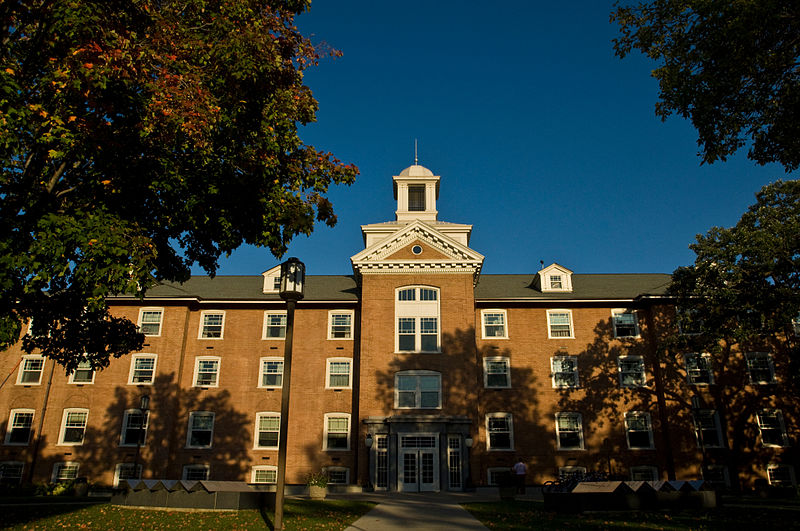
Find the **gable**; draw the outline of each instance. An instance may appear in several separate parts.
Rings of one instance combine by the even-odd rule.
[[[387,260],[447,260],[451,257],[438,250],[428,243],[420,239],[416,239],[395,252],[386,257]]]

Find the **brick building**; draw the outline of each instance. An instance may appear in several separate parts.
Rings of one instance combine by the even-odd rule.
[[[760,478],[774,484],[795,483],[798,401],[789,393],[788,361],[780,356],[780,341],[745,349],[728,348],[722,356],[664,350],[662,339],[675,329],[675,308],[664,294],[669,274],[578,274],[557,263],[523,275],[481,275],[483,256],[468,246],[472,226],[439,221],[436,208],[440,177],[415,164],[393,177],[397,208],[395,221],[362,226],[365,248],[352,257],[353,276],[309,276],[296,312],[288,440],[287,483],[303,483],[307,473],[326,471],[332,482],[399,491],[460,490],[468,484],[490,485],[520,457],[529,465],[528,482],[540,483],[564,473],[599,470],[639,480],[702,477],[734,488],[751,486]],[[278,297],[279,266],[258,276],[196,277],[182,285],[164,284],[149,291],[146,298],[111,297],[112,312],[138,323],[147,338],[142,351],[113,361],[102,373],[84,367],[69,375],[50,361],[13,347],[0,357],[0,371],[6,380],[0,389],[1,482],[57,480],[83,475],[107,485],[128,477],[275,481],[287,305]],[[149,398],[149,410],[139,410],[144,395]]]

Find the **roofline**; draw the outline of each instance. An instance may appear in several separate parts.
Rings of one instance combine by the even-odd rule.
[[[193,297],[179,297],[173,298],[161,296],[152,298],[146,297],[142,299],[134,297],[108,297],[107,301],[134,302],[135,301],[148,302],[169,301],[167,302],[184,301],[194,302],[202,304],[286,304],[285,300],[263,299],[205,299]],[[297,305],[320,304],[358,304],[359,300],[348,299],[344,300],[317,300],[308,299],[297,301]]]

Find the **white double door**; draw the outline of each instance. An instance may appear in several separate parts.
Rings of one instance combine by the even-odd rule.
[[[402,492],[417,492],[440,491],[438,435],[432,434],[409,434],[400,436],[399,460],[398,465],[399,473],[398,490]]]

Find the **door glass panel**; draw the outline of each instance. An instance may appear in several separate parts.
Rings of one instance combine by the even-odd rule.
[[[423,452],[421,455],[421,475],[422,483],[429,484],[433,483],[434,479],[434,457],[433,453],[427,452]]]
[[[417,482],[416,471],[416,454],[410,453],[405,453],[403,456],[404,463],[403,470],[403,479],[404,483],[409,484],[414,484]]]

